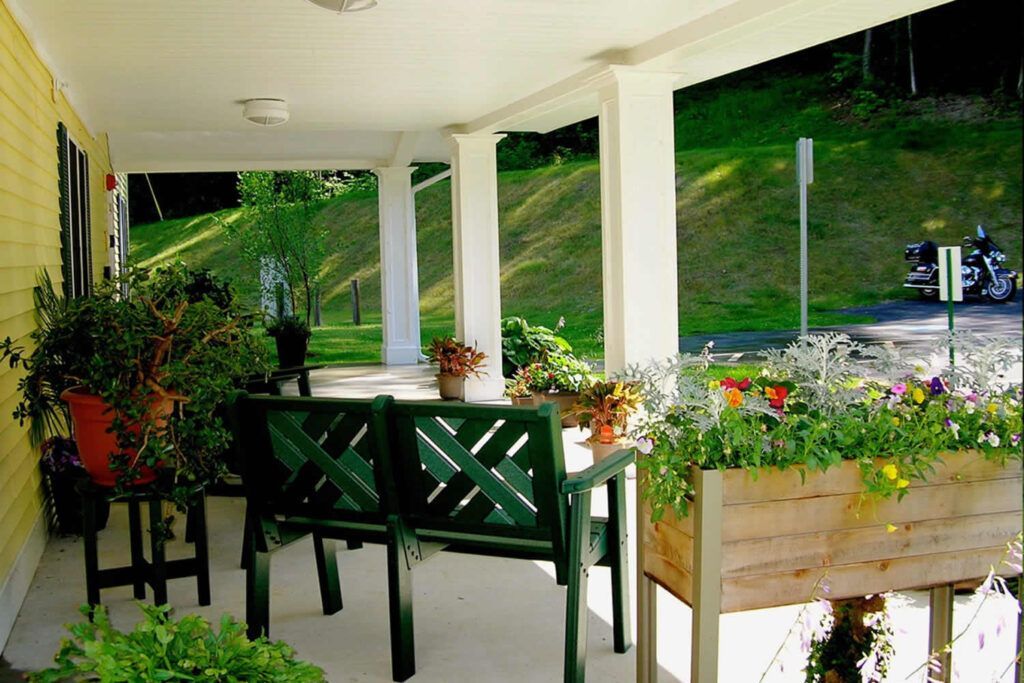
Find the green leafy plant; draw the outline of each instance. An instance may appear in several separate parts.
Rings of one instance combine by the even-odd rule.
[[[635,383],[618,380],[598,380],[581,389],[579,397],[572,411],[579,419],[580,429],[587,427],[592,431],[591,440],[603,443],[612,443],[625,436],[630,416],[634,414],[642,402],[642,397]]]
[[[560,319],[558,324],[554,330],[541,326],[532,326],[522,317],[506,317],[501,322],[503,365],[503,374],[507,377],[512,376],[517,370],[530,364],[542,361],[550,355],[572,354],[572,346],[558,334],[565,324],[564,318]]]
[[[478,376],[485,374],[479,369],[487,357],[484,353],[477,351],[474,347],[466,345],[450,337],[434,337],[428,349],[428,356],[431,362],[437,365],[439,374],[460,377]]]
[[[136,479],[140,466],[173,465],[179,493],[183,494],[198,482],[208,482],[222,475],[230,434],[214,415],[240,380],[264,367],[263,348],[253,331],[255,316],[243,309],[230,289],[203,273],[196,273],[179,263],[153,271],[129,270],[120,280],[101,283],[95,296],[66,300],[55,294],[48,276],[40,276],[39,325],[31,335],[34,347],[31,353],[8,338],[0,346],[0,358],[27,371],[19,383],[22,398],[13,414],[22,422],[30,420],[33,441],[70,433],[68,411],[60,396],[67,389],[78,386],[100,397],[113,412],[113,427],[121,453],[113,454],[112,465],[118,467],[122,483]],[[175,401],[176,407],[170,418],[152,413],[151,406],[161,400]]]
[[[246,637],[245,625],[226,615],[221,618],[219,633],[206,620],[196,615],[187,615],[178,620],[172,618],[170,606],[153,606],[137,603],[145,618],[130,632],[123,632],[113,627],[103,606],[96,606],[91,619],[67,627],[72,637],[64,640],[54,659],[56,666],[30,674],[27,679],[33,683],[57,683],[65,681],[101,681],[105,683],[134,683],[140,681],[231,683],[321,683],[325,680],[323,671],[314,665],[296,660],[294,650],[283,642],[271,642],[264,638],[252,640]],[[80,610],[88,617],[91,611],[87,605]]]
[[[644,397],[644,416],[632,434],[638,438],[639,466],[646,471],[645,493],[657,521],[668,507],[685,516],[692,496],[691,468],[799,468],[823,471],[848,459],[858,462],[866,493],[880,497],[905,496],[912,481],[925,479],[943,453],[967,449],[979,449],[985,458],[998,462],[1021,458],[1021,388],[993,382],[1020,358],[1020,348],[1004,342],[979,340],[977,349],[963,349],[982,367],[929,377],[915,375],[915,363],[894,349],[868,350],[842,334],[806,336],[782,350],[765,352],[767,365],[758,377],[715,379],[708,371],[710,355],[684,356],[643,368],[632,367],[626,375],[639,383]],[[986,383],[971,383],[986,377]]]
[[[884,594],[823,602],[828,607],[808,646],[808,661],[805,671],[805,683],[831,683],[835,681],[879,681],[884,680],[895,652],[892,640],[894,635],[891,623],[886,610],[886,600]]]
[[[266,328],[268,335],[274,338],[284,338],[307,339],[311,336],[311,330],[308,324],[300,318],[296,316],[281,316],[283,317],[273,318],[267,323]]]
[[[538,393],[564,392],[571,393],[578,392],[593,381],[593,374],[588,364],[569,354],[554,354],[546,357],[543,361],[531,364],[519,370],[516,375],[517,381],[522,381],[531,392]]]

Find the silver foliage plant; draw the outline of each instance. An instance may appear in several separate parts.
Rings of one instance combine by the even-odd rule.
[[[948,372],[955,386],[963,390],[971,389],[981,394],[994,387],[1007,388],[1014,384],[1011,371],[1022,362],[1022,350],[1020,342],[1010,338],[979,335],[967,330],[949,333],[940,345],[943,352],[951,346],[955,352],[955,363]]]
[[[810,409],[825,416],[830,416],[863,399],[864,392],[857,379],[864,374],[864,368],[857,362],[855,355],[862,355],[866,346],[850,339],[848,335],[840,333],[802,336],[782,349],[769,349],[762,352],[768,372],[774,376],[786,378],[800,385],[804,400]],[[891,356],[886,356],[885,363],[889,365],[896,363]]]

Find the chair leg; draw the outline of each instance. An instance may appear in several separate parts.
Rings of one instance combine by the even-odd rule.
[[[336,613],[343,608],[339,574],[337,564],[336,543],[332,540],[325,540],[319,533],[313,532],[313,540],[318,579],[322,603],[323,613],[327,615]]]
[[[588,626],[587,589],[589,570],[584,558],[589,544],[589,528],[591,495],[589,491],[572,495],[570,506],[568,585],[566,608],[564,678],[565,683],[583,683],[585,679],[585,670]]]
[[[269,637],[269,618],[270,596],[269,592],[270,572],[270,553],[253,551],[250,556],[250,563],[246,570],[246,613],[247,633],[250,638],[256,638],[262,635]]]
[[[404,681],[415,674],[415,656],[413,614],[412,576],[405,552],[402,530],[396,521],[388,521],[387,561],[388,569],[390,632],[392,659],[393,681]]]
[[[144,600],[146,596],[145,568],[145,559],[144,555],[140,505],[138,500],[133,499],[128,501],[130,551],[133,576],[133,595],[136,599]]]
[[[194,545],[194,555],[196,567],[197,593],[199,606],[207,606],[211,604],[211,597],[206,508],[206,499],[204,491],[200,491],[189,510],[188,518],[192,521],[192,541]]]
[[[632,646],[631,633],[628,578],[629,574],[627,529],[626,522],[625,474],[619,474],[608,483],[609,518],[608,541],[611,569],[614,646],[615,653],[625,653]]]

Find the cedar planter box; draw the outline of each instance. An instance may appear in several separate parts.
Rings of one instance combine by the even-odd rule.
[[[642,530],[639,559],[642,581],[639,622],[641,630],[639,680],[654,680],[656,651],[651,604],[654,582],[693,608],[692,682],[716,681],[718,618],[723,613],[808,602],[826,571],[831,600],[889,591],[948,585],[985,576],[1004,556],[1005,546],[1022,528],[1022,464],[1015,460],[1003,467],[985,460],[979,452],[967,451],[949,455],[926,482],[915,481],[902,502],[865,497],[858,465],[850,460],[824,473],[811,471],[802,485],[799,470],[762,470],[755,481],[746,470],[695,470],[694,479],[697,495],[686,518],[677,518],[669,509],[658,523],[651,523],[649,506],[640,510]],[[897,525],[895,532],[887,532],[886,523]]]

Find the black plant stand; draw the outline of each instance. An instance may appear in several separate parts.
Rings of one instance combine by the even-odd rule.
[[[205,491],[198,487],[189,500],[186,539],[194,544],[194,557],[167,561],[165,557],[165,535],[161,505],[167,496],[154,486],[115,496],[111,489],[97,486],[88,480],[80,484],[79,490],[82,496],[83,532],[88,606],[94,607],[100,603],[100,591],[106,588],[129,585],[133,586],[135,599],[146,599],[146,584],[153,590],[154,604],[167,604],[167,580],[196,576],[199,606],[211,605]],[[127,502],[129,514],[129,534],[131,565],[100,569],[98,560],[97,525],[96,514],[99,503],[116,501]],[[144,502],[149,505],[150,559],[145,559],[141,518],[141,506]]]

